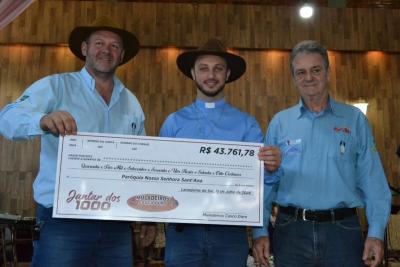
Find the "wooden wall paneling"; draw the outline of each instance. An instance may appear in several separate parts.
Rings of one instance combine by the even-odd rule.
[[[375,118],[373,118],[373,128],[376,142],[379,151],[385,151],[389,152],[387,141],[390,133],[391,121],[391,114],[387,111],[391,101],[388,97],[387,91],[393,89],[387,87],[391,84],[387,84],[387,73],[384,75],[384,68],[386,55],[381,52],[368,52],[363,55],[363,63],[367,66],[368,74],[367,83],[365,83],[364,88],[369,99],[376,99],[376,101],[372,101],[372,105],[376,104],[376,109]],[[388,153],[382,153],[381,158],[386,169],[389,170],[388,166],[391,155]],[[392,172],[388,171],[389,180],[391,183],[394,177]]]
[[[400,24],[400,9],[356,9],[318,8],[314,17],[309,20],[302,20],[298,16],[296,7],[269,6],[263,5],[241,5],[217,3],[213,4],[182,3],[132,2],[104,1],[64,1],[38,0],[19,16],[16,20],[0,31],[0,43],[57,44],[66,43],[70,32],[74,26],[91,24],[95,18],[105,15],[113,18],[116,23],[137,34],[142,45],[156,47],[174,45],[180,47],[190,47],[197,46],[203,42],[210,36],[219,36],[228,41],[231,47],[250,49],[291,49],[294,44],[301,40],[308,39],[314,39],[318,40],[331,49],[352,51],[373,50],[400,51],[400,35],[397,29]]]
[[[0,213],[4,213],[19,214],[25,216],[34,216],[34,209],[33,198],[31,189],[35,174],[31,172],[2,171],[0,171],[0,185],[2,189],[0,192]]]
[[[207,6],[199,5],[193,5],[194,18],[195,16],[194,24],[192,24],[193,30],[195,34],[194,38],[185,43],[187,47],[188,46],[196,47],[200,46],[207,41],[209,37],[222,37],[223,32],[227,31],[227,29],[223,30],[217,30],[219,19],[222,15],[216,5],[205,5]],[[226,38],[226,42],[230,42],[228,38]],[[176,46],[180,46],[178,42]]]
[[[381,155],[385,156],[386,163],[385,168],[387,175],[391,177],[390,181],[395,188],[400,188],[400,159],[396,154],[397,147],[400,145],[400,127],[398,127],[397,123],[400,112],[400,95],[399,91],[400,79],[400,56],[397,54],[388,54],[383,55],[385,59],[380,62],[379,66],[382,66],[382,81],[384,81],[383,86],[386,90],[387,110],[384,115],[385,117],[384,125],[386,126],[385,135],[385,149],[383,150]],[[377,90],[377,94],[380,94],[381,89],[378,84]]]
[[[156,38],[158,35],[157,31],[155,30],[157,21],[156,10],[153,5],[148,5],[143,3],[139,3],[134,8],[133,6],[129,9],[121,13],[128,13],[130,19],[126,21],[131,21],[131,23],[126,25],[128,29],[136,29],[134,32],[140,40],[139,40],[142,45],[145,39],[150,43],[156,43]],[[135,8],[140,11],[134,12]],[[142,29],[139,33],[138,29]]]
[[[336,89],[337,87],[338,89],[337,81],[336,77],[338,76],[337,71],[337,65],[343,64],[341,67],[345,68],[347,66],[346,62],[342,62],[342,60],[339,54],[334,51],[328,51],[328,54],[330,66],[330,75],[329,86],[331,94],[334,94],[337,98],[337,100],[342,100],[343,98],[338,93]]]

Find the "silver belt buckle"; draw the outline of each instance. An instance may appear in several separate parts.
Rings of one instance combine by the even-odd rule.
[[[302,214],[302,220],[304,221],[308,221],[306,218],[306,210],[308,209],[303,209]]]

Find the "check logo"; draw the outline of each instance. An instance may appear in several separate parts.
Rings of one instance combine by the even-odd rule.
[[[166,211],[175,209],[179,204],[177,200],[173,197],[166,196],[157,194],[141,194],[143,195],[138,195],[131,197],[127,200],[127,204],[131,207],[135,209],[152,212]]]

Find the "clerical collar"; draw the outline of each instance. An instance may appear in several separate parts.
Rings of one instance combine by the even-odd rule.
[[[223,98],[213,102],[205,102],[205,101],[200,99],[196,99],[195,104],[198,107],[204,109],[212,109],[220,107],[224,105],[225,103],[225,99]]]
[[[206,102],[205,104],[205,108],[215,108],[215,103],[213,102]]]

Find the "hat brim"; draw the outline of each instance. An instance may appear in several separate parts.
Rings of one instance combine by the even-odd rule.
[[[82,53],[81,48],[82,42],[86,40],[93,32],[100,31],[104,30],[113,32],[119,35],[123,42],[124,52],[124,56],[121,63],[118,65],[123,65],[131,59],[138,53],[139,49],[139,42],[135,35],[127,31],[120,29],[112,27],[104,26],[96,26],[92,27],[88,26],[81,27],[76,27],[71,33],[69,37],[69,47],[72,53],[79,58],[85,62],[85,57]]]
[[[183,74],[192,79],[191,70],[193,67],[196,60],[199,56],[206,55],[214,55],[219,56],[225,59],[227,63],[227,66],[230,71],[230,75],[226,83],[232,82],[238,79],[245,73],[246,69],[246,64],[245,60],[241,57],[231,53],[226,52],[206,51],[197,50],[195,51],[188,51],[181,54],[177,57],[177,65]]]

